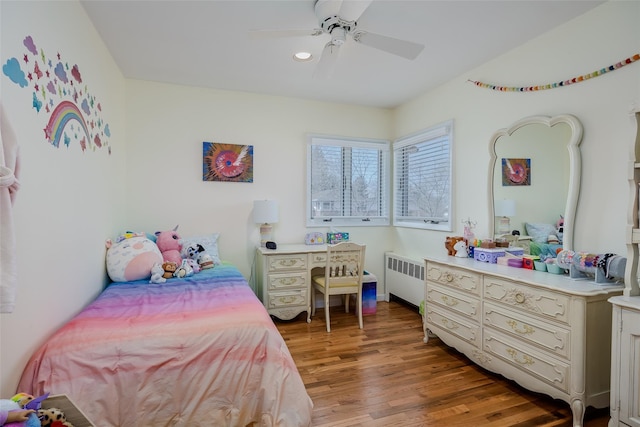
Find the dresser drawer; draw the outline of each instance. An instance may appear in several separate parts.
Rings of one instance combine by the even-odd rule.
[[[462,269],[460,269],[432,262],[427,262],[427,280],[472,293],[479,296],[481,279],[479,274]]]
[[[306,311],[308,303],[308,294],[306,289],[294,289],[296,290],[274,292],[270,292],[268,296],[267,309],[276,309],[297,306],[303,306]]]
[[[568,363],[565,363],[535,350],[504,335],[498,333],[490,329],[484,329],[483,350],[501,359],[523,371],[564,392],[569,392],[570,377],[570,368]]]
[[[326,265],[326,259],[327,257],[326,252],[322,252],[318,253],[310,253],[310,262],[312,266],[319,267],[325,267]]]
[[[480,324],[480,300],[473,297],[468,294],[453,291],[445,286],[441,286],[428,283],[427,286],[427,304],[437,304],[448,310],[456,313],[465,317],[468,317]]]
[[[570,331],[537,319],[514,312],[493,304],[485,303],[484,308],[484,325],[516,337],[521,340],[538,347],[551,352],[566,359],[570,359]]]
[[[306,272],[292,272],[288,273],[284,273],[268,274],[268,287],[270,292],[274,290],[279,290],[297,288],[302,288],[307,286],[307,276]]]
[[[569,323],[569,306],[570,300],[566,295],[539,288],[530,287],[522,284],[501,279],[489,276],[485,276],[484,285],[484,296],[486,300],[498,302],[505,304],[521,311],[541,316],[545,318],[561,321],[567,324]]]
[[[291,270],[306,270],[307,266],[307,254],[293,254],[289,255],[279,255],[269,256],[267,262],[267,267],[269,272]]]
[[[433,328],[436,333],[441,329],[473,345],[474,347],[479,348],[481,335],[479,324],[474,324],[470,322],[467,322],[431,304],[427,304],[426,315],[427,326]]]

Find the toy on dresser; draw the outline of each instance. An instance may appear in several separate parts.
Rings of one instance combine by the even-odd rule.
[[[445,248],[447,249],[448,255],[452,256],[456,255],[456,251],[455,246],[459,241],[464,241],[464,237],[454,236],[447,236],[445,242]]]
[[[454,246],[455,254],[456,257],[467,258],[468,256],[467,244],[466,244],[465,240],[461,240],[456,242]]]

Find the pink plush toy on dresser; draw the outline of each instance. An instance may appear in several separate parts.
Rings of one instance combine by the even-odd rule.
[[[158,231],[154,234],[157,236],[156,243],[160,251],[165,262],[174,262],[178,265],[181,265],[182,261],[181,253],[182,247],[182,240],[180,236],[177,232],[178,226],[176,226],[173,230],[165,231]]]

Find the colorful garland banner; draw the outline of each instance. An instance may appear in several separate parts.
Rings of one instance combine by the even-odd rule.
[[[640,54],[635,54],[635,55],[617,63],[585,75],[562,81],[543,85],[517,87],[503,86],[495,85],[478,81],[470,80],[466,80],[472,83],[479,87],[497,91],[516,92],[526,92],[553,89],[570,85],[575,83],[579,83],[592,78],[598,77],[606,73],[616,70],[634,62],[640,60]]]

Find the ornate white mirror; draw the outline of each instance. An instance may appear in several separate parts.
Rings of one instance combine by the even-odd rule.
[[[560,115],[555,117],[539,116],[530,116],[516,122],[509,127],[496,131],[490,141],[489,189],[489,231],[492,236],[511,233],[517,229],[521,235],[528,235],[525,224],[540,225],[543,230],[550,224],[555,225],[562,215],[564,219],[564,229],[561,235],[563,249],[572,249],[576,210],[580,189],[581,160],[579,146],[582,139],[583,130],[580,121],[572,115]]]

